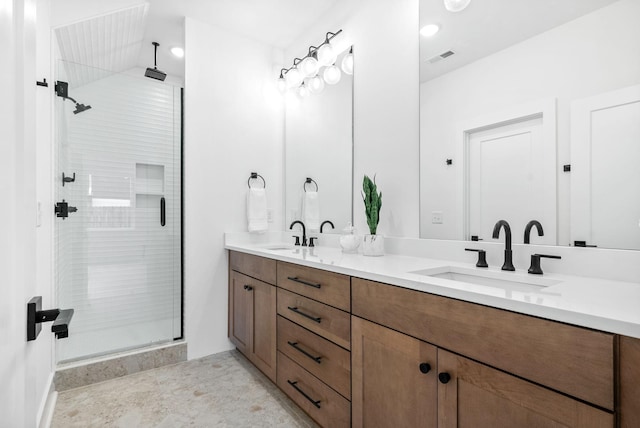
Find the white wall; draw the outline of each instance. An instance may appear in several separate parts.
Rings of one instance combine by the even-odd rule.
[[[420,163],[421,167],[421,236],[427,238],[455,239],[461,234],[462,214],[455,200],[458,185],[462,175],[463,159],[455,159],[452,167],[444,168],[444,159],[453,157],[456,152],[455,145],[462,143],[455,133],[458,123],[532,101],[557,97],[557,126],[558,244],[569,245],[570,174],[561,172],[562,165],[571,163],[570,150],[570,104],[574,100],[638,83],[640,78],[640,28],[636,21],[640,13],[640,3],[636,0],[622,0],[607,7],[561,26],[421,85],[421,135]],[[445,223],[432,225],[430,212],[443,210]]]
[[[38,426],[47,396],[52,372],[52,336],[49,324],[45,324],[37,341],[26,342],[26,303],[35,295],[42,295],[44,309],[49,309],[53,303],[51,290],[49,253],[36,246],[50,241],[50,218],[40,229],[36,230],[36,200],[41,195],[39,187],[45,179],[40,173],[46,174],[46,166],[36,161],[36,151],[50,144],[50,138],[41,139],[49,125],[47,103],[51,96],[45,88],[36,87],[35,81],[45,77],[51,81],[46,61],[36,63],[36,45],[38,54],[48,50],[48,35],[37,31],[37,25],[48,30],[48,6],[35,0],[0,0],[0,46],[4,60],[0,72],[0,79],[5,82],[11,82],[0,103],[0,127],[3,133],[3,142],[0,146],[0,190],[7,209],[0,210],[0,268],[3,278],[0,308],[0,411],[3,426],[31,427]],[[44,212],[51,213],[52,205],[47,205]],[[38,171],[36,167],[44,167],[43,171]]]
[[[274,221],[269,228],[280,231],[283,227],[283,108],[282,99],[276,88],[276,66],[282,54],[265,45],[208,25],[191,18],[186,18],[185,29],[186,52],[185,77],[184,199],[185,291],[185,331],[190,359],[232,348],[227,338],[228,274],[228,258],[223,246],[223,232],[246,231],[246,206],[247,180],[251,172],[257,172],[265,178],[267,184],[268,206],[274,210]]]
[[[360,233],[368,233],[361,194],[363,175],[375,175],[379,190],[384,194],[378,233],[385,235],[417,238],[419,233],[419,165],[418,161],[419,141],[419,44],[418,31],[419,19],[418,0],[352,0],[338,3],[299,39],[297,43],[286,50],[283,65],[289,68],[294,58],[305,54],[310,45],[317,46],[327,32],[343,29],[344,33],[340,37],[339,46],[354,45],[354,222]]]

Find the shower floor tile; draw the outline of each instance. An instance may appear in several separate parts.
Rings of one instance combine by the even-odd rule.
[[[183,427],[318,427],[315,423],[310,419],[274,385],[239,353],[234,350],[195,360],[146,371],[88,386],[62,392],[58,396],[52,424],[52,428],[83,427],[153,427],[160,428]]]

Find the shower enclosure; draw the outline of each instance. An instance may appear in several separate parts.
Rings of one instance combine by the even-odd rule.
[[[110,72],[66,61],[58,61],[55,104],[56,163],[54,187],[57,204],[55,226],[56,289],[59,307],[76,310],[68,338],[56,341],[58,362],[81,359],[174,340],[182,336],[181,201],[182,93],[180,88],[139,76]]]

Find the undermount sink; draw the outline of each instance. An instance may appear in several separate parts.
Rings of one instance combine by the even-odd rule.
[[[263,248],[266,250],[276,251],[287,250],[292,250],[294,247],[291,245],[284,244],[280,245],[276,245],[270,246]]]
[[[409,273],[460,282],[480,286],[489,287],[512,291],[522,291],[526,292],[537,291],[553,285],[559,284],[562,281],[540,277],[533,277],[527,274],[522,274],[498,271],[482,271],[477,269],[449,266],[444,267],[420,270]]]

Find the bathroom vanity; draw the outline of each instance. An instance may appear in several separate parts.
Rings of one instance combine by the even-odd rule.
[[[527,274],[507,273],[514,281],[505,285],[490,278],[502,278],[503,271],[478,270],[486,285],[466,282],[476,268],[436,260],[397,255],[370,258],[359,255],[342,255],[338,249],[277,246],[229,243],[229,337],[237,348],[321,426],[425,426],[430,427],[501,426],[639,427],[640,421],[640,322],[621,314],[619,319],[607,319],[596,309],[587,311],[594,294],[585,293],[584,302],[578,302],[570,291],[573,281],[585,281],[589,290],[600,280],[546,274],[539,284],[527,283]],[[610,299],[640,299],[640,285],[602,280]],[[616,295],[616,286],[625,290]]]

